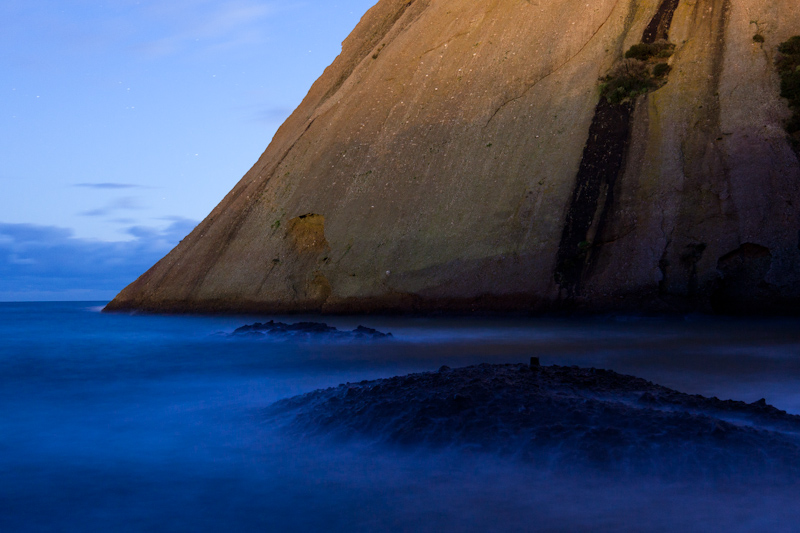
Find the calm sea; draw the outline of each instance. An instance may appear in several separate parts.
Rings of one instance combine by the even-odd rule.
[[[665,485],[655,480],[616,480],[589,475],[563,480],[499,458],[413,451],[383,451],[360,445],[336,446],[286,440],[265,421],[262,409],[277,399],[340,383],[484,362],[519,363],[538,355],[544,364],[596,366],[643,377],[682,391],[751,402],[763,397],[777,407],[800,415],[800,319],[758,319],[607,317],[588,319],[526,319],[310,317],[347,330],[361,324],[395,334],[392,342],[272,341],[225,337],[238,326],[275,317],[204,317],[101,314],[102,302],[0,303],[0,531],[774,531],[798,531],[800,518],[796,488],[770,486],[769,480]],[[292,323],[308,317],[282,318]]]

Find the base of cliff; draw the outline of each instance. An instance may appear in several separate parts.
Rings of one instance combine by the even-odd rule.
[[[546,299],[528,294],[482,295],[473,297],[427,298],[409,294],[392,294],[387,296],[319,301],[258,301],[245,299],[163,300],[136,299],[132,300],[117,298],[106,305],[103,312],[135,312],[161,314],[247,314],[251,315],[302,314],[353,315],[361,314],[384,315],[478,315],[600,314],[613,313],[683,314],[696,312],[721,315],[781,315],[792,316],[800,314],[800,299],[775,296],[752,299],[737,299],[714,294],[708,298],[690,298],[685,296],[660,294],[654,291],[646,294],[603,295],[590,299]]]

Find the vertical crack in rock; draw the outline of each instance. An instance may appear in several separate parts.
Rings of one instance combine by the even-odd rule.
[[[722,199],[719,192],[737,187],[731,180],[731,169],[722,144],[711,140],[723,138],[721,107],[719,97],[725,50],[725,35],[731,9],[729,0],[713,0],[703,5],[697,4],[694,9],[695,19],[693,32],[704,31],[711,37],[709,46],[705,47],[705,78],[697,81],[702,84],[702,96],[695,103],[692,127],[687,130],[682,143],[684,186],[684,194],[680,196],[677,212],[674,219],[675,237],[668,253],[669,260],[664,296],[689,308],[699,305],[705,308],[710,304],[714,309],[713,294],[717,276],[709,270],[711,257],[704,257],[705,268],[700,268],[686,258],[692,256],[691,249],[708,243],[710,256],[720,253],[714,235],[720,223],[736,227],[742,223],[740,217],[747,217],[746,211],[741,211]],[[700,15],[705,12],[714,14],[706,18]]]
[[[686,246],[683,253],[680,256],[680,261],[683,267],[688,274],[687,292],[690,297],[696,295],[698,291],[698,278],[697,265],[702,258],[703,253],[707,247],[707,243],[694,243]]]
[[[663,0],[658,10],[644,31],[642,39],[642,43],[649,44],[656,42],[658,40],[666,40],[668,35],[674,13],[679,4],[679,0]]]
[[[634,105],[630,102],[612,104],[605,97],[601,97],[596,109],[584,150],[559,246],[555,278],[557,283],[566,290],[568,299],[574,297],[590,250],[589,233],[594,221],[601,218],[606,207],[613,195],[611,191],[623,165],[631,130],[630,124]],[[601,193],[605,197],[599,210]]]
[[[611,102],[605,96],[601,96],[596,108],[582,156],[571,200],[565,219],[556,259],[554,279],[568,300],[572,300],[579,292],[581,279],[592,257],[594,237],[600,235],[614,200],[614,188],[618,177],[623,171],[632,129],[632,118],[635,107],[635,99],[624,99],[620,102]],[[641,43],[648,44],[667,38],[674,12],[680,0],[662,0],[657,11],[644,31]]]

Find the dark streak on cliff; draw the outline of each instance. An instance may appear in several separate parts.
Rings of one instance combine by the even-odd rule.
[[[631,102],[612,104],[602,97],[597,105],[583,154],[559,246],[555,276],[557,282],[566,292],[567,298],[575,297],[591,246],[588,234],[593,224],[600,224],[607,208],[613,200],[613,188],[624,162],[631,131],[631,118],[634,106]],[[605,197],[602,202],[602,208],[598,211],[601,196]]]
[[[651,20],[643,33],[642,42],[648,44],[653,43],[658,40],[667,39],[669,30],[674,13],[679,4],[679,0],[663,0],[657,12]]]
[[[732,250],[716,248],[713,242],[701,237],[703,228],[709,218],[728,219],[735,223],[740,215],[731,205],[720,198],[719,191],[731,186],[731,176],[725,155],[717,143],[707,143],[707,139],[723,138],[722,121],[719,94],[724,58],[724,38],[730,11],[730,2],[726,0],[712,0],[710,8],[699,4],[694,7],[693,20],[699,31],[709,31],[713,38],[707,52],[708,62],[704,83],[708,85],[703,97],[694,113],[692,128],[688,131],[683,150],[686,155],[683,167],[686,188],[693,192],[682,199],[673,238],[665,252],[666,264],[662,296],[671,299],[691,299],[708,302],[719,281],[722,271],[702,276],[698,275],[700,261],[710,261]],[[713,15],[708,17],[701,16],[706,10]]]
[[[579,293],[581,277],[591,268],[601,245],[593,243],[595,236],[601,236],[608,216],[614,206],[614,189],[618,176],[623,172],[632,130],[632,118],[636,101],[626,101],[616,104],[610,103],[606,98],[601,96],[592,121],[576,179],[576,183],[566,217],[559,246],[554,277],[569,302]],[[667,38],[674,12],[680,0],[663,0],[641,37],[644,44]]]

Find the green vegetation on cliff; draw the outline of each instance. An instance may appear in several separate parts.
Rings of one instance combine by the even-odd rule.
[[[653,43],[639,43],[632,46],[625,54],[625,59],[637,59],[642,61],[646,61],[652,58],[656,58],[665,59],[670,57],[674,51],[675,45],[670,43],[665,40],[660,40]]]
[[[795,148],[800,147],[800,36],[795,36],[778,46],[779,55],[776,61],[776,65],[781,78],[781,96],[787,99],[793,114],[786,127]]]
[[[617,104],[630,99],[634,99],[639,96],[660,88],[666,81],[665,77],[672,68],[666,62],[673,53],[675,45],[663,40],[652,43],[641,43],[633,45],[625,54],[625,58],[614,66],[606,77],[601,79],[601,93],[611,104]]]

